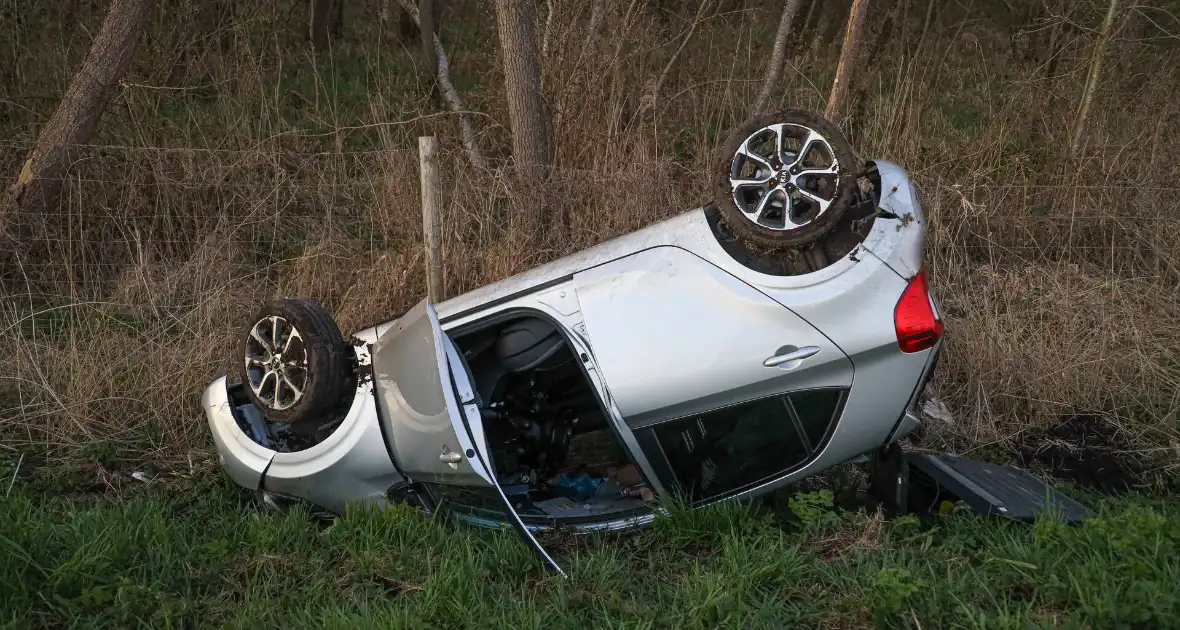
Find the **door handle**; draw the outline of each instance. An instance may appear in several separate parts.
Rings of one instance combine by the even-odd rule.
[[[460,463],[463,459],[462,453],[452,451],[448,448],[444,447],[444,449],[439,456],[439,462],[447,464],[452,468],[457,469],[459,461]]]
[[[801,348],[793,349],[789,346],[780,350],[780,353],[770,357],[764,361],[763,366],[772,368],[795,361],[800,361],[812,357],[820,352],[820,348],[815,346],[806,346]]]

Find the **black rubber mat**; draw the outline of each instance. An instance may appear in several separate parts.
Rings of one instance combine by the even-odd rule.
[[[1091,518],[1094,514],[1091,510],[1056,490],[1028,472],[1014,468],[947,455],[906,453],[906,459],[912,478],[926,477],[912,481],[932,482],[936,487],[948,491],[968,504],[977,513],[1030,521],[1046,511],[1055,512],[1065,521],[1075,523]]]

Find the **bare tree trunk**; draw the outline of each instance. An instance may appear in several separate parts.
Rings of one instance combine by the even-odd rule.
[[[314,51],[319,52],[325,51],[328,47],[331,0],[309,0],[309,37]]]
[[[895,21],[902,21],[904,26],[905,13],[898,17],[898,13],[904,9],[903,4],[892,0],[884,0],[881,4],[876,7],[875,14],[886,16],[879,28],[869,30],[873,33],[868,49],[868,53],[864,63],[871,68],[891,38]]]
[[[343,16],[344,0],[333,0],[332,4],[331,13],[330,33],[333,39],[341,39],[343,36],[344,21]]]
[[[495,5],[501,51],[504,69],[509,115],[513,138],[514,160],[519,181],[527,185],[539,183],[547,177],[550,160],[551,123],[545,110],[541,90],[540,66],[538,62],[535,32],[535,8],[533,0],[496,0]]]
[[[143,31],[151,5],[150,0],[114,0],[81,68],[74,77],[56,111],[42,130],[33,151],[24,163],[16,182],[10,187],[0,208],[0,234],[5,233],[7,215],[18,209],[43,209],[56,198],[66,168],[78,157],[79,145],[88,141],[96,127],[114,90],[126,72],[133,58],[136,45]]]
[[[863,34],[869,0],[853,0],[836,75],[825,112],[825,118],[835,121],[841,113],[855,73],[855,68]]]
[[[452,112],[458,115],[461,135],[463,145],[473,166],[479,169],[487,169],[487,164],[479,148],[472,124],[461,99],[449,76],[449,65],[446,53],[439,38],[436,33],[432,38],[435,54],[437,58],[437,77],[439,89],[450,106]],[[415,24],[420,26],[420,18],[418,10],[411,0],[399,0],[400,5],[405,14]],[[437,20],[438,14],[436,7],[434,16]]]
[[[219,51],[224,52],[230,48],[233,33],[232,28],[233,0],[203,0],[200,6],[201,18],[206,35],[205,44],[211,46],[216,42],[216,46]]]
[[[1077,113],[1071,136],[1071,156],[1076,157],[1081,147],[1082,137],[1086,121],[1100,76],[1104,53],[1107,46],[1115,16],[1118,10],[1118,0],[1110,0],[1108,11],[1100,29],[1094,51],[1090,70],[1082,96],[1081,104]]]
[[[819,29],[818,37],[813,41],[823,47],[825,47],[834,41],[840,30],[840,25],[846,21],[849,16],[850,0],[829,0],[821,5],[823,13],[821,20],[822,28]],[[942,0],[931,0],[936,2]]]
[[[923,22],[921,33],[920,33],[918,45],[920,49],[925,40],[927,35],[933,23],[936,12],[939,4],[942,0],[928,0],[927,10]]]
[[[434,0],[419,0],[419,14],[421,23],[419,31],[425,59],[430,73],[432,85],[436,82],[438,69],[438,57],[434,48],[434,37],[437,32],[437,27],[435,23]]]
[[[754,115],[762,113],[770,96],[771,92],[775,89],[785,60],[786,48],[794,16],[799,7],[801,0],[787,0],[783,9],[775,39],[772,55],[763,84],[752,111]]]
[[[814,38],[814,34],[818,32],[818,22],[821,17],[821,13],[818,9],[824,0],[808,0],[807,11],[796,32],[796,36],[793,40],[792,51],[796,53],[801,53],[808,47],[808,41]]]
[[[595,0],[592,7],[590,19],[577,60],[574,66],[575,72],[579,70],[584,59],[593,45],[604,18],[605,10],[605,0]]]
[[[1064,8],[1063,3],[1059,1],[1054,4],[1057,10],[1049,16],[1054,20],[1050,30],[1048,42],[1047,59],[1045,74],[1046,78],[1051,81],[1056,77],[1060,54],[1060,46],[1061,36],[1065,19],[1063,15],[1056,15]]]

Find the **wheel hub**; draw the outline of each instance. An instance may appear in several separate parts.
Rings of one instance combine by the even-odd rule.
[[[247,342],[245,360],[247,384],[260,402],[272,409],[281,411],[292,407],[302,399],[307,380],[307,353],[300,332],[282,317],[270,316],[258,321],[252,328]]]
[[[815,221],[835,202],[835,192],[838,188],[840,167],[833,148],[823,135],[806,126],[789,123],[781,123],[765,127],[748,136],[733,156],[729,181],[734,202],[746,218],[764,228],[779,231],[794,230]],[[816,180],[830,179],[830,186],[816,187]],[[831,196],[824,196],[817,190],[831,190]]]

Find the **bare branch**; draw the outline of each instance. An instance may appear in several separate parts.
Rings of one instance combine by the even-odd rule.
[[[438,36],[434,33],[433,38],[438,65],[437,70],[437,78],[440,91],[450,106],[453,112],[458,116],[463,145],[473,166],[482,169],[487,169],[487,163],[480,150],[470,118],[465,114],[465,108],[461,99],[449,76],[449,64],[446,53]],[[421,29],[421,23],[417,7],[411,0],[399,0],[400,5]]]
[[[592,45],[593,39],[597,34],[600,28],[604,18],[605,8],[605,0],[595,0],[592,9],[589,23],[577,61],[575,64],[575,72],[579,69],[585,56]]]
[[[1072,156],[1076,157],[1080,149],[1086,121],[1100,75],[1104,54],[1109,38],[1114,18],[1118,10],[1118,0],[1110,0],[1108,11],[1100,29],[1094,51],[1090,70],[1083,93],[1080,107],[1077,113],[1072,132],[1070,149]]]
[[[547,58],[549,46],[551,38],[551,34],[555,9],[553,0],[546,0],[547,12],[542,39],[541,54],[543,58]]]
[[[686,32],[678,48],[668,61],[656,81],[645,96],[639,110],[648,109],[656,112],[659,95],[663,84],[682,51],[690,40],[701,22],[706,9],[712,4],[711,0],[702,0],[692,23]]]

